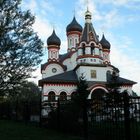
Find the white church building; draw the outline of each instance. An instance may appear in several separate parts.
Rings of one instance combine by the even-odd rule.
[[[47,115],[49,108],[49,104],[55,107],[57,104],[57,99],[64,100],[68,100],[72,98],[76,94],[77,84],[80,76],[83,74],[88,84],[88,89],[90,90],[89,99],[93,98],[95,94],[96,95],[102,93],[100,92],[108,93],[107,85],[110,81],[110,76],[115,74],[117,77],[116,81],[119,86],[121,91],[126,90],[131,94],[132,92],[132,87],[136,82],[120,77],[118,68],[117,68],[111,64],[110,57],[111,47],[110,43],[106,39],[104,34],[101,40],[99,40],[99,36],[97,35],[92,23],[92,15],[88,9],[85,13],[85,23],[84,28],[79,24],[74,15],[72,22],[66,27],[67,41],[67,52],[63,54],[59,54],[59,50],[61,49],[61,42],[60,38],[56,34],[54,29],[52,33],[47,40],[48,60],[45,64],[41,65],[41,70],[42,78],[39,82],[39,84],[42,88],[42,95],[43,111],[43,115]]]

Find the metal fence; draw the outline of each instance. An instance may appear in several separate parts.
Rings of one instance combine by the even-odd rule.
[[[88,118],[89,126],[88,128],[90,137],[97,135],[101,139],[105,138],[109,140],[139,140],[140,138],[140,97],[131,97],[126,94],[122,95],[124,96],[111,96],[111,98],[109,97],[103,97],[99,99],[92,99],[88,102],[90,102],[90,107],[88,111]]]

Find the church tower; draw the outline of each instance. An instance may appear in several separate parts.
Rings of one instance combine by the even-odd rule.
[[[85,13],[85,24],[82,34],[80,42],[78,48],[78,52],[77,63],[79,64],[83,63],[81,64],[103,64],[103,57],[102,46],[100,45],[98,37],[95,31],[91,21],[92,16],[88,9],[87,10]]]
[[[102,44],[103,54],[103,60],[104,64],[108,65],[109,63],[110,65],[110,49],[111,45],[110,44],[106,39],[104,35],[104,33],[100,42],[101,46]]]
[[[51,35],[47,40],[48,50],[48,62],[53,61],[51,62],[56,62],[54,61],[58,62],[59,60],[59,51],[61,42],[57,35],[56,34],[54,29]]]
[[[74,15],[72,22],[67,26],[66,31],[67,35],[68,47],[68,52],[73,51],[77,50],[76,49],[77,44],[79,43],[81,34],[83,29],[82,27],[77,21]]]

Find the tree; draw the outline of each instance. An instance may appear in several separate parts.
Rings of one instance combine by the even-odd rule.
[[[12,110],[14,110],[16,117],[16,119],[21,118],[19,117],[26,119],[24,120],[29,120],[31,114],[40,115],[40,104],[41,92],[37,85],[35,83],[26,81],[19,86],[21,87],[16,87],[16,93],[14,97],[15,98],[11,97],[7,98],[10,100],[11,104]]]
[[[76,101],[80,108],[79,110],[81,110],[83,115],[83,122],[84,138],[85,140],[88,139],[88,114],[87,116],[88,108],[88,103],[87,99],[89,95],[89,93],[90,93],[88,89],[88,85],[86,81],[84,75],[83,77],[83,73],[79,79],[79,81],[77,87],[77,96],[75,97],[75,101]]]
[[[89,94],[88,87],[87,83],[83,75],[83,73],[79,79],[77,86],[77,95],[76,96],[78,97],[75,98],[79,104],[81,107],[82,105],[87,98]]]
[[[20,7],[21,1],[22,0],[1,0],[0,3],[0,94],[3,95],[11,95],[13,90],[15,90],[15,87],[20,86],[23,81],[28,78],[31,77],[31,73],[37,68],[38,64],[40,64],[41,60],[41,56],[43,55],[42,48],[43,44],[42,42],[34,31],[32,27],[35,21],[35,17],[33,16],[29,10],[25,11],[22,11]]]

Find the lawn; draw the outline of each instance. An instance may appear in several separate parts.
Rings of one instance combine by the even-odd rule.
[[[82,140],[84,139],[75,136],[71,136],[67,134],[62,134],[62,133],[51,130],[49,130],[45,128],[41,128],[35,125],[20,123],[22,122],[16,122],[4,120],[0,120],[0,140]]]

